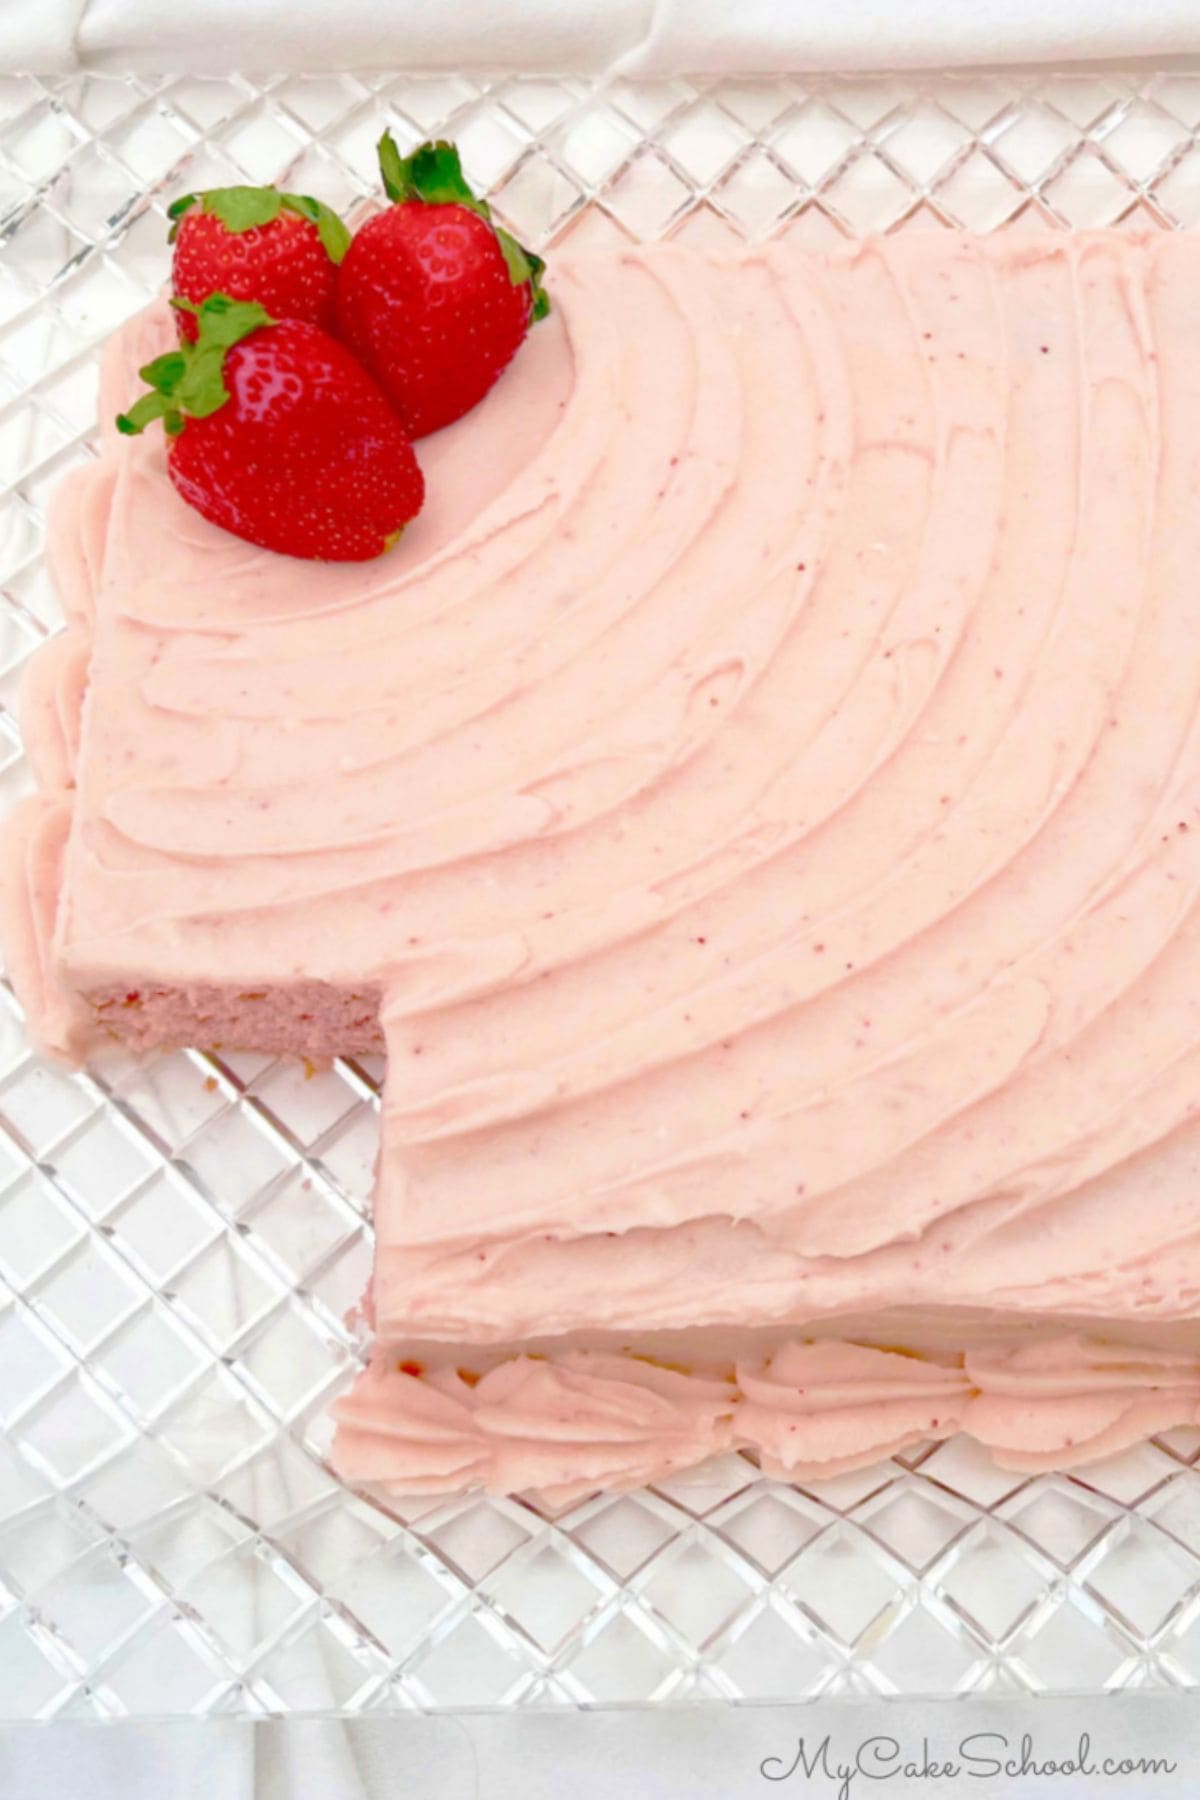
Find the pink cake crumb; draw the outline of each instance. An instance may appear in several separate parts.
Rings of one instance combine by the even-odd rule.
[[[85,997],[95,1016],[97,1028],[138,1053],[161,1047],[250,1048],[265,1054],[283,1054],[318,1062],[338,1056],[375,1054],[383,1049],[378,990],[367,987],[349,992],[319,980],[253,988],[225,987],[210,983],[185,986],[147,985],[98,989]]]

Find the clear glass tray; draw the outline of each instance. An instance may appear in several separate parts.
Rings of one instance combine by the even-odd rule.
[[[637,1496],[599,1497],[553,1518],[519,1502],[470,1498],[389,1510],[341,1488],[326,1466],[326,1409],[362,1350],[342,1321],[366,1283],[379,1068],[346,1063],[312,1077],[280,1061],[180,1054],[137,1065],[115,1053],[78,1077],[38,1062],[6,989],[0,994],[0,1717],[414,1709],[968,1691],[1079,1691],[1200,1684],[1200,1431],[1174,1434],[1076,1478],[1004,1475],[959,1442],[808,1489],[764,1481],[738,1456]],[[550,246],[569,233],[761,237],[963,225],[1190,225],[1200,219],[1200,74],[1180,71],[628,85],[576,80],[356,77],[0,79],[0,700],[1,805],[28,785],[13,707],[22,662],[60,618],[39,557],[47,494],[65,468],[91,453],[98,343],[164,279],[165,203],[189,188],[274,178],[342,204],[375,187],[374,143],[385,120],[404,141],[450,133],[505,217],[526,240]]]

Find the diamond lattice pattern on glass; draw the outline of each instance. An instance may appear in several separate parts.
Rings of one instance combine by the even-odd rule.
[[[255,1057],[163,1056],[139,1066],[115,1052],[79,1076],[38,1063],[5,989],[0,1019],[0,1713],[15,1718],[578,1703],[1200,1684],[1200,1432],[1178,1433],[1076,1478],[1006,1476],[959,1442],[806,1491],[763,1481],[737,1456],[645,1494],[596,1497],[559,1516],[476,1496],[388,1511],[342,1489],[326,1468],[326,1409],[362,1350],[342,1320],[366,1282],[379,1068],[347,1063],[317,1075]],[[374,143],[386,122],[406,147],[433,133],[457,138],[469,173],[516,232],[536,244],[677,235],[708,245],[793,232],[812,242],[873,230],[1119,225],[1170,228],[1200,223],[1200,76],[1095,74],[633,85],[457,76],[0,80],[0,807],[28,788],[14,704],[22,663],[60,619],[40,558],[47,495],[64,469],[91,454],[97,346],[162,283],[166,203],[177,191],[275,179],[343,206],[374,187]]]

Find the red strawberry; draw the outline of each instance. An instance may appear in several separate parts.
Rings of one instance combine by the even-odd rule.
[[[463,176],[457,150],[449,142],[426,143],[403,159],[388,132],[378,146],[385,188],[394,205],[359,228],[339,269],[337,285],[337,331],[375,377],[416,438],[446,425],[478,404],[513,357],[530,325],[550,309],[541,281],[544,263],[491,221],[488,205],[474,196]]]
[[[386,551],[422,506],[423,477],[404,429],[380,391],[343,345],[309,322],[273,320],[261,305],[215,294],[191,310],[199,328],[196,342],[160,356],[140,371],[153,390],[117,419],[118,429],[131,435],[161,417],[168,435],[169,476],[184,500],[209,519],[241,538],[287,555],[336,561],[365,560]]]
[[[322,203],[305,196],[279,192],[274,188],[234,187],[183,196],[170,206],[174,295],[199,305],[210,293],[223,292],[238,300],[257,300],[276,318],[306,320],[328,330],[334,329],[336,274],[351,238],[340,217]],[[195,319],[184,310],[177,319],[182,339],[195,341]]]

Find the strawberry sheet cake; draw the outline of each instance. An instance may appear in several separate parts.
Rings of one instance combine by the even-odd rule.
[[[9,966],[41,1044],[76,1059],[97,1041],[252,1048],[321,1058],[386,1049],[371,1365],[339,1405],[334,1461],[346,1477],[424,1492],[475,1484],[560,1497],[651,1479],[733,1445],[785,1477],[833,1472],[961,1429],[1017,1468],[1076,1465],[1200,1414],[1200,237],[1109,234],[980,240],[935,231],[816,253],[784,244],[722,261],[662,247],[555,261],[552,312],[478,408],[420,444],[427,504],[389,555],[361,563],[302,562],[235,538],[189,508],[168,479],[162,435],[117,437],[58,494],[49,551],[70,626],[35,659],[24,722],[41,789],[9,827],[3,907]],[[165,305],[137,319],[110,346],[101,413],[108,420],[173,332]]]

